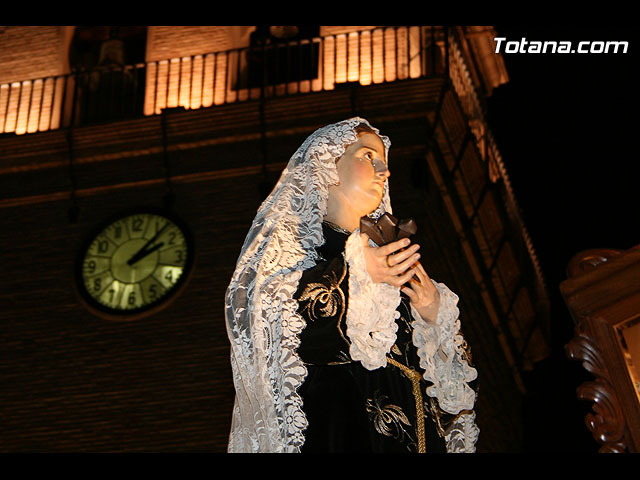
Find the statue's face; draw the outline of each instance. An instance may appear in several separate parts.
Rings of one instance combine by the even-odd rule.
[[[349,145],[336,164],[340,184],[332,187],[332,194],[340,196],[353,210],[357,211],[363,216],[375,211],[383,198],[384,184],[390,174],[387,164],[386,151],[385,147],[379,136],[369,132],[361,134],[356,142]]]

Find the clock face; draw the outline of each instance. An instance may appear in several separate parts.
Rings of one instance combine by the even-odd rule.
[[[126,316],[148,310],[166,301],[182,285],[192,262],[192,249],[187,231],[178,220],[159,213],[141,212],[122,216],[111,222],[93,237],[85,249],[79,266],[80,290],[91,305],[103,312]]]

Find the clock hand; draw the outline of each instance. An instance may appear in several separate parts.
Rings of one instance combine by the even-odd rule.
[[[151,249],[147,250],[142,249],[139,251],[130,259],[127,262],[128,265],[132,265],[161,247],[164,245],[164,242],[160,242],[159,244],[154,245]]]
[[[152,244],[162,233],[169,225],[168,221],[161,229],[157,231],[155,235],[142,246],[139,251],[134,254],[127,262],[128,265],[131,265],[144,256],[145,256],[144,252],[150,244]]]

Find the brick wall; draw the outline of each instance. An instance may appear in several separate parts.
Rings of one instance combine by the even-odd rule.
[[[63,73],[66,65],[64,44],[69,27],[59,26],[6,26],[0,28],[0,84],[55,75]]]
[[[210,53],[248,45],[249,32],[255,27],[231,26],[150,26],[148,30],[147,49],[147,61],[154,61]]]

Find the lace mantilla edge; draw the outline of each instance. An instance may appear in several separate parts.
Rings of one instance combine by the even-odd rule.
[[[346,319],[347,329],[346,333],[351,342],[350,349],[350,356],[355,361],[359,361],[366,369],[371,370],[387,366],[387,356],[396,340],[397,325],[395,319],[400,315],[396,310],[401,300],[399,289],[386,284],[374,283],[366,270],[364,254],[359,229],[356,229],[347,240],[345,247],[345,259],[349,266],[349,301]]]
[[[254,294],[259,300],[254,307],[261,318],[268,319],[261,329],[255,329],[251,338],[246,330],[231,345],[232,370],[236,392],[228,452],[296,453],[304,442],[304,432],[307,422],[303,412],[301,399],[293,393],[306,377],[306,369],[295,353],[299,341],[298,334],[304,327],[304,321],[297,311],[298,303],[292,296],[302,271],[290,272],[282,283],[268,285],[261,291]],[[274,404],[258,401],[243,387],[249,378],[255,391],[269,391],[276,385],[273,395],[276,400],[275,405],[279,410],[277,415],[273,414]],[[259,361],[277,359],[269,364],[269,368],[263,368]],[[277,343],[272,340],[276,335],[282,339]],[[243,359],[242,368],[237,361],[238,357]],[[279,375],[279,371],[285,371],[287,375]]]
[[[477,371],[469,365],[463,348],[464,340],[460,332],[459,310],[457,306],[458,298],[446,285],[433,281],[440,294],[440,306],[435,324],[424,321],[412,306],[412,313],[414,317],[413,328],[413,341],[417,348],[421,367],[425,370],[424,379],[434,384],[427,389],[427,394],[438,399],[441,408],[448,413],[457,414],[464,410],[472,410],[475,402],[475,391],[467,384],[477,378]]]

